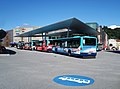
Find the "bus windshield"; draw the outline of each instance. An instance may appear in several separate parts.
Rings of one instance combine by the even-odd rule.
[[[96,39],[94,38],[83,38],[83,45],[86,46],[95,46],[96,44]]]

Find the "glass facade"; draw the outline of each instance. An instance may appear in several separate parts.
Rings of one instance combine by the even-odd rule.
[[[99,25],[96,23],[86,23],[86,24],[96,30],[97,29]]]

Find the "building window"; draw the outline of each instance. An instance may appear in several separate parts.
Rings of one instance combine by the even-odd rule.
[[[16,36],[20,35],[18,34],[20,33],[16,33]]]

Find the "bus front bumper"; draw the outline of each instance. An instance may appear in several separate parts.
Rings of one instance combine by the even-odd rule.
[[[80,53],[80,56],[96,56],[98,54],[96,53]]]

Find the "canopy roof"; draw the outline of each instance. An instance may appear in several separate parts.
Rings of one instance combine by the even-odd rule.
[[[84,23],[79,20],[75,18],[71,18],[71,19],[66,20],[52,24],[39,28],[25,33],[19,35],[16,37],[31,37],[36,35],[34,34],[47,33],[53,31],[59,30],[62,29],[70,29],[72,33],[85,34],[93,35],[97,35],[97,31]]]

